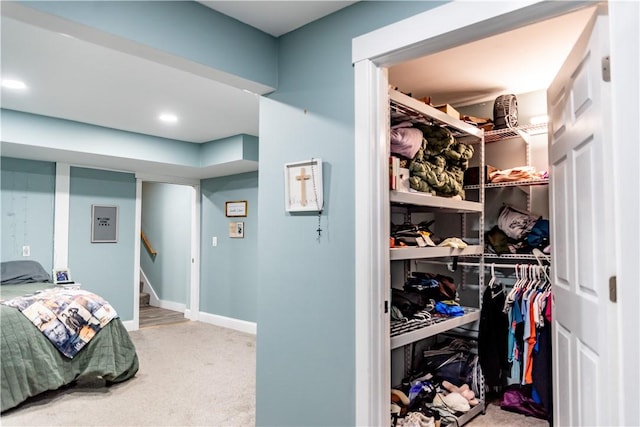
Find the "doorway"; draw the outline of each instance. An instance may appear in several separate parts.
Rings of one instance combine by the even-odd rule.
[[[388,318],[381,309],[387,300],[385,281],[388,275],[385,259],[386,237],[381,234],[388,222],[383,206],[388,200],[383,191],[387,177],[385,171],[387,135],[387,118],[388,103],[386,95],[388,80],[386,67],[411,59],[440,51],[541,20],[547,19],[586,5],[554,2],[523,7],[511,4],[489,5],[484,3],[476,5],[452,3],[388,27],[354,39],[353,61],[355,65],[356,142],[356,158],[366,160],[356,165],[356,176],[371,176],[368,188],[362,189],[355,202],[358,220],[356,227],[356,382],[361,385],[356,396],[356,424],[361,425],[382,425],[388,417],[387,397],[389,386],[388,343],[382,338],[388,326]],[[421,26],[421,22],[443,23],[434,27]],[[613,29],[614,39],[623,40],[622,34]],[[630,75],[625,75],[628,83],[633,85]],[[637,315],[626,314],[637,322]],[[614,391],[617,383],[607,385]],[[624,404],[618,403],[620,409],[625,410]]]
[[[136,260],[139,277],[136,292],[136,317],[140,328],[149,324],[166,324],[190,319],[194,320],[198,313],[199,253],[199,183],[169,182],[165,179],[156,181],[145,176],[144,180],[138,178],[138,204],[137,225],[140,237]]]

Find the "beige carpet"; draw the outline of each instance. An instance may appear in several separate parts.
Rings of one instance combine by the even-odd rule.
[[[63,389],[42,394],[7,412],[0,417],[0,425],[5,426],[228,426],[248,427],[255,425],[255,336],[198,322],[187,322],[173,325],[150,327],[131,333],[140,361],[140,370],[132,380],[106,388],[100,381],[79,383]],[[545,421],[500,410],[498,406],[490,404],[485,415],[479,415],[467,425],[471,427],[498,426],[547,426]]]
[[[2,415],[0,422],[1,426],[254,426],[255,419],[255,336],[198,322],[188,322],[174,325],[145,328],[131,333],[140,361],[140,370],[132,380],[107,388],[96,382],[81,384],[41,395]]]
[[[548,422],[544,420],[507,411],[502,410],[499,406],[500,405],[493,402],[486,406],[486,415],[479,415],[465,425],[471,427],[477,427],[510,426],[508,427],[517,426],[542,427],[549,426]]]

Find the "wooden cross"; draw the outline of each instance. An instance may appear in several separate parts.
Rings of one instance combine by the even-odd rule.
[[[300,169],[300,175],[296,176],[296,180],[300,181],[301,185],[301,205],[306,207],[307,203],[306,190],[306,186],[304,181],[311,179],[311,175],[307,175],[305,174],[306,172],[304,167]]]

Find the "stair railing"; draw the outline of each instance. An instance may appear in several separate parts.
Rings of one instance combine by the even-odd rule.
[[[151,256],[153,257],[157,256],[157,251],[154,250],[146,236],[144,232],[142,230],[141,233],[141,238],[145,247]]]

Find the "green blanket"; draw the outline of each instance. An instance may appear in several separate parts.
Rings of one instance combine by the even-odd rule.
[[[0,305],[0,349],[1,371],[1,412],[13,408],[28,398],[48,390],[55,390],[80,378],[91,378],[100,377],[111,383],[124,381],[134,376],[138,369],[138,360],[135,348],[125,328],[120,319],[112,319],[72,360],[61,354],[49,340],[16,308]],[[2,292],[2,297],[6,298],[8,292]]]

